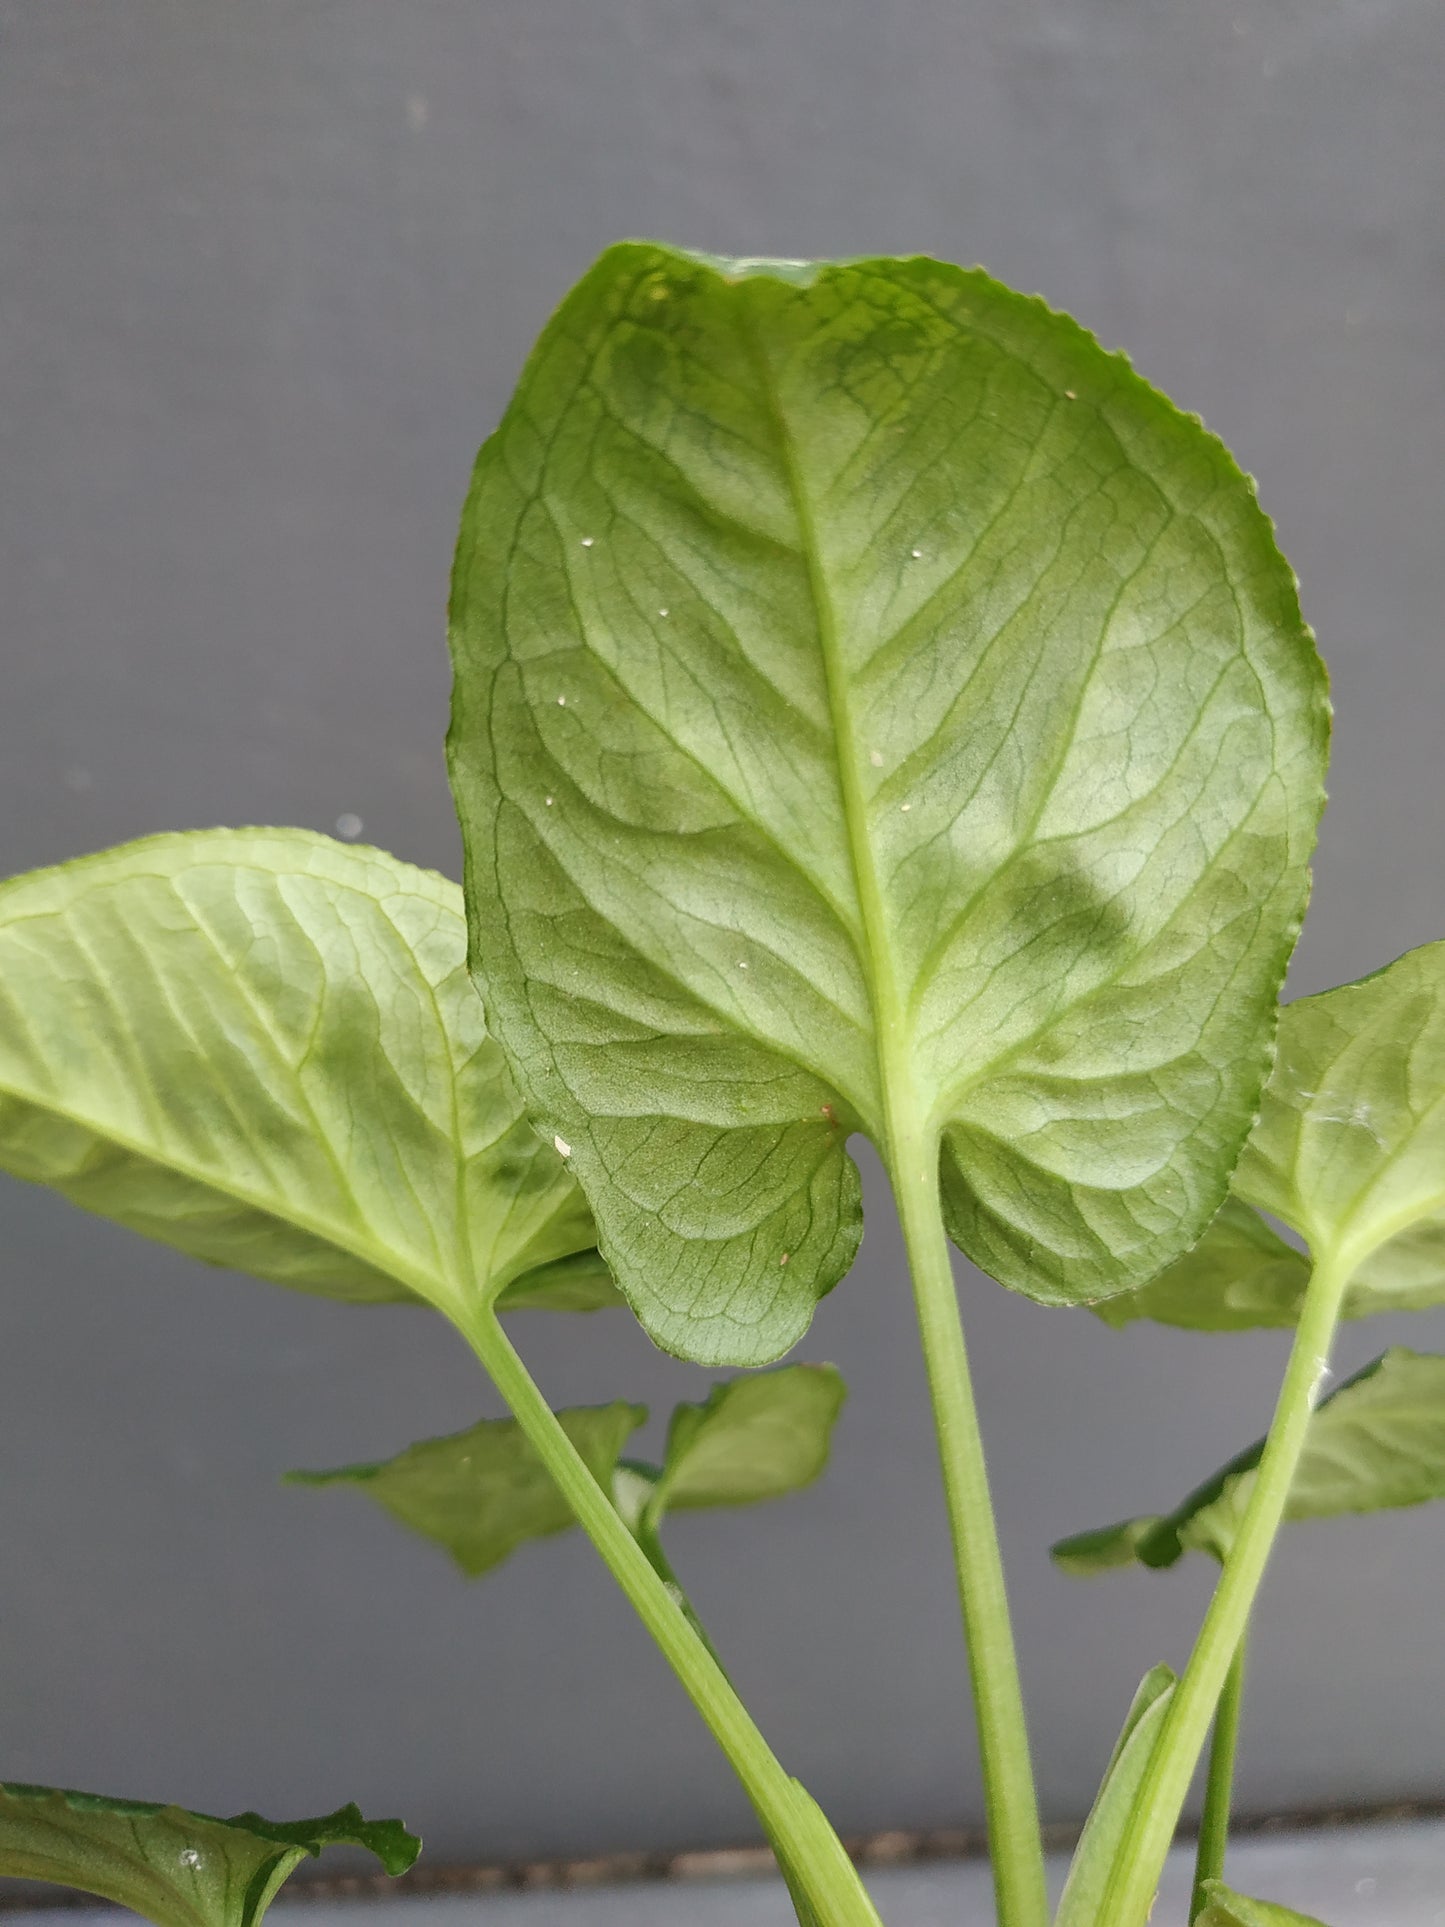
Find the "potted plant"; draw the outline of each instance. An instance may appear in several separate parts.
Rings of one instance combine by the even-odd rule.
[[[1445,944],[1417,949],[1357,984],[1276,1007],[1305,906],[1329,737],[1325,677],[1270,525],[1225,447],[1070,320],[974,271],[923,258],[824,263],[728,260],[635,243],[609,250],[552,318],[475,470],[453,577],[451,777],[466,849],[464,889],[373,851],[290,829],[162,835],[0,887],[0,1165],[203,1259],[342,1300],[420,1299],[457,1327],[512,1416],[306,1481],[354,1483],[480,1573],[532,1536],[581,1525],[741,1778],[806,1927],[860,1927],[879,1918],[840,1841],[741,1703],[662,1546],[669,1510],[776,1497],[819,1471],[844,1391],[831,1367],[777,1364],[848,1269],[863,1229],[852,1135],[873,1140],[898,1203],[936,1426],[985,1778],[999,1927],[1044,1927],[1050,1916],[1028,1738],[949,1245],[1012,1290],[1076,1314],[1295,1330],[1272,1429],[1172,1513],[1084,1534],[1055,1550],[1074,1571],[1211,1552],[1222,1574],[1184,1673],[1146,1672],[1074,1857],[1055,1927],[1143,1927],[1199,1754],[1216,1728],[1193,1917],[1207,1927],[1274,1927],[1300,1917],[1222,1884],[1232,1754],[1249,1612],[1283,1520],[1423,1501],[1445,1491],[1445,1360],[1396,1350],[1324,1399],[1337,1321],[1445,1299]],[[403,1867],[416,1843],[354,1812],[284,1828],[12,1785],[0,1794],[0,1870],[69,1881],[127,1902],[166,1927],[252,1923],[300,1856],[341,1835]],[[631,1402],[552,1412],[505,1330],[515,1306],[581,1312],[626,1302],[660,1347],[733,1375],[674,1414],[662,1465],[630,1461]]]

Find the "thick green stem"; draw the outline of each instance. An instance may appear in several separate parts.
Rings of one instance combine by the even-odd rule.
[[[1204,1739],[1247,1623],[1284,1510],[1304,1443],[1311,1413],[1325,1373],[1344,1291],[1356,1263],[1339,1255],[1318,1259],[1309,1285],[1266,1447],[1240,1528],[1171,1707],[1115,1863],[1101,1916],[1113,1927],[1144,1927]]]
[[[1205,1882],[1223,1878],[1230,1825],[1235,1765],[1247,1659],[1247,1632],[1236,1648],[1215,1713],[1196,1856],[1194,1884],[1189,1917],[1192,1924],[1208,1905]]]
[[[939,1148],[935,1133],[901,1128],[895,1111],[890,1147],[891,1175],[909,1261],[942,1470],[966,1640],[987,1803],[990,1849],[999,1927],[1046,1927],[1049,1913],[1038,1808],[1003,1569],[950,1254],[942,1222],[938,1175]]]
[[[805,1792],[778,1762],[678,1598],[646,1557],[566,1434],[492,1311],[480,1310],[457,1322],[462,1332],[592,1542],[688,1694],[741,1781],[782,1864],[791,1889],[802,1896],[825,1927],[880,1927],[876,1911],[841,1845]]]

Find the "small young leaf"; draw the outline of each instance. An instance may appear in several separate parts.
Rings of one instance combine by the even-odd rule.
[[[1217,1880],[1206,1883],[1210,1904],[1196,1922],[1194,1927],[1326,1927],[1320,1920],[1276,1904],[1247,1898],[1236,1893]]]
[[[466,1431],[413,1444],[389,1461],[324,1470],[288,1473],[286,1483],[307,1485],[356,1484],[404,1525],[441,1544],[467,1576],[478,1576],[500,1565],[520,1544],[566,1530],[576,1522],[566,1500],[515,1420],[483,1421]],[[556,1416],[598,1482],[608,1489],[627,1439],[647,1419],[646,1407],[618,1401],[606,1406],[563,1409]]]
[[[396,1820],[367,1822],[354,1804],[315,1820],[275,1824],[249,1812],[225,1820],[171,1806],[115,1800],[73,1791],[13,1783],[0,1785],[0,1875],[72,1886],[135,1911],[162,1927],[256,1927],[277,1891],[301,1860],[331,1844],[354,1844],[373,1852],[389,1874],[401,1874],[413,1863],[422,1844]]]
[[[622,1306],[626,1303],[600,1253],[592,1248],[532,1269],[507,1284],[497,1298],[496,1308],[501,1313],[521,1309],[538,1309],[562,1312],[589,1312]]]
[[[467,976],[460,892],[451,883],[380,853],[293,829],[163,835],[0,884],[0,1168],[58,1189],[78,1204],[210,1262],[352,1302],[418,1297],[446,1305],[513,1283],[523,1302],[542,1302],[539,1270],[595,1244],[586,1204],[560,1156],[533,1134]]]
[[[698,1508],[746,1504],[783,1495],[811,1483],[826,1465],[831,1429],[847,1392],[834,1367],[800,1364],[719,1384],[704,1402],[674,1408],[663,1468],[621,1459],[626,1440],[646,1419],[646,1408],[624,1403],[561,1410],[557,1417],[633,1533],[654,1532],[670,1507]],[[464,1572],[475,1577],[495,1567],[525,1541],[564,1530],[574,1523],[571,1511],[514,1420],[484,1421],[464,1432],[415,1444],[387,1462],[288,1474],[286,1483],[310,1485],[357,1484],[404,1524],[443,1544]]]
[[[1445,1302],[1445,942],[1414,949],[1377,973],[1349,985],[1292,1003],[1281,1015],[1277,1063],[1265,1089],[1261,1116],[1242,1157],[1234,1185],[1240,1196],[1297,1229],[1317,1258],[1328,1252],[1350,1266],[1357,1295],[1408,1288],[1416,1305]]]
[[[619,1283],[659,1345],[705,1363],[761,1364],[787,1351],[857,1250],[861,1192],[845,1139],[862,1129],[889,1155],[884,1080],[940,1132],[948,1226],[968,1254],[1006,1284],[1049,1302],[1088,1302],[1149,1278],[1195,1241],[1220,1203],[1266,1069],[1278,985],[1302,914],[1326,747],[1325,687],[1286,567],[1248,484],[1222,446],[1067,319],[973,271],[926,259],[815,263],[717,260],[631,243],[605,253],[546,329],[501,426],[482,451],[463,519],[453,584],[451,773],[465,842],[473,964],[494,1026],[546,1131],[567,1142]]]
[[[1315,1519],[1404,1507],[1445,1497],[1445,1358],[1394,1348],[1341,1384],[1314,1412],[1286,1509],[1288,1520]],[[1206,1551],[1222,1560],[1232,1547],[1264,1446],[1262,1438],[1238,1455],[1167,1516],[1137,1519],[1061,1541],[1051,1552],[1063,1570],[1083,1576],[1132,1562],[1157,1567],[1174,1565],[1187,1549]]]
[[[1138,1688],[1075,1851],[1053,1927],[1102,1927],[1099,1914],[1114,1858],[1130,1818],[1133,1805],[1178,1680],[1170,1668],[1162,1665],[1152,1668]]]
[[[800,1364],[743,1376],[715,1385],[704,1402],[680,1405],[674,1410],[652,1510],[656,1520],[669,1509],[740,1505],[784,1495],[814,1482],[827,1464],[831,1431],[847,1394],[843,1379],[832,1366]]]

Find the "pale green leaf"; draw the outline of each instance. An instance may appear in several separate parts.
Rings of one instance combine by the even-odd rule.
[[[171,1806],[123,1801],[67,1790],[12,1783],[0,1785],[0,1875],[73,1887],[128,1908],[163,1927],[256,1927],[281,1885],[301,1860],[331,1844],[359,1845],[375,1854],[389,1874],[403,1873],[413,1862],[422,1844],[396,1820],[367,1822],[354,1804],[315,1820],[274,1824],[251,1812],[225,1820]]]
[[[654,1520],[670,1509],[738,1505],[781,1496],[814,1482],[827,1464],[831,1432],[847,1393],[843,1379],[833,1366],[800,1364],[743,1376],[715,1385],[705,1402],[679,1405],[672,1414],[653,1512]]]
[[[0,1168],[56,1188],[76,1203],[200,1258],[305,1290],[357,1301],[417,1298],[453,1305],[511,1284],[545,1301],[545,1268],[595,1243],[587,1207],[561,1156],[532,1133],[467,975],[460,893],[453,884],[380,853],[298,830],[224,830],[155,837],[0,884]]]
[[[1226,450],[1068,320],[984,276],[927,259],[801,264],[717,261],[632,243],[606,253],[545,331],[501,427],[482,451],[464,516],[454,578],[452,775],[466,847],[473,962],[494,1026],[544,1130],[568,1143],[618,1282],[659,1344],[704,1362],[762,1363],[792,1346],[857,1249],[861,1201],[847,1133],[862,1129],[890,1156],[901,1116],[930,1148],[941,1132],[948,1223],[965,1251],[1007,1284],[1050,1302],[1086,1302],[1149,1278],[1196,1239],[1220,1203],[1267,1066],[1275,996],[1304,904],[1327,736],[1323,678],[1267,522]]]
[[[1320,1920],[1276,1904],[1247,1898],[1236,1893],[1217,1880],[1205,1883],[1210,1905],[1195,1923],[1195,1927],[1326,1927]]]
[[[1274,1232],[1253,1209],[1230,1196],[1197,1245],[1148,1283],[1100,1302],[1091,1307],[1102,1320],[1117,1329],[1139,1318],[1197,1330],[1222,1331],[1294,1326],[1310,1274],[1309,1261]]]
[[[1102,1927],[1099,1912],[1119,1845],[1123,1838],[1157,1737],[1167,1714],[1177,1681],[1172,1669],[1159,1664],[1144,1677],[1135,1695],[1071,1862],[1053,1927]]]
[[[1445,1358],[1394,1348],[1339,1385],[1313,1413],[1284,1516],[1295,1521],[1402,1508],[1445,1497]],[[1167,1516],[1139,1518],[1063,1540],[1051,1552],[1062,1569],[1082,1576],[1133,1562],[1156,1567],[1174,1565],[1187,1549],[1205,1551],[1222,1560],[1229,1554],[1250,1495],[1265,1442],[1261,1438],[1201,1485]]]
[[[557,1485],[515,1420],[486,1420],[463,1432],[415,1443],[388,1461],[287,1474],[287,1483],[314,1485],[356,1484],[405,1526],[443,1545],[463,1572],[474,1577],[495,1568],[525,1542],[569,1529],[576,1519]],[[569,1408],[557,1413],[560,1424],[598,1482],[608,1489],[627,1439],[647,1419],[646,1407],[617,1401],[605,1406]]]
[[[1231,1195],[1196,1247],[1148,1283],[1090,1307],[1103,1321],[1118,1329],[1140,1318],[1193,1330],[1222,1332],[1271,1327],[1290,1328],[1296,1323],[1310,1273],[1309,1260],[1278,1236],[1253,1209]],[[1361,1264],[1345,1294],[1341,1315],[1348,1321],[1392,1311],[1427,1309],[1445,1298],[1445,1242],[1434,1225],[1423,1224],[1399,1235]]]
[[[1407,953],[1382,970],[1360,981],[1290,1004],[1281,1015],[1276,1066],[1265,1089],[1262,1113],[1239,1166],[1234,1188],[1249,1202],[1283,1220],[1302,1235],[1317,1259],[1328,1254],[1349,1268],[1358,1301],[1375,1292],[1416,1306],[1445,1302],[1445,943],[1434,943]]]
[[[653,1535],[669,1509],[739,1505],[777,1497],[810,1484],[826,1465],[832,1428],[846,1394],[842,1378],[833,1367],[798,1364],[716,1385],[706,1401],[674,1408],[662,1467],[620,1458],[628,1437],[646,1418],[646,1408],[623,1403],[559,1411],[559,1421],[635,1536]],[[463,1432],[414,1444],[389,1461],[287,1475],[287,1483],[310,1485],[356,1484],[407,1526],[442,1544],[469,1576],[491,1570],[523,1542],[569,1528],[574,1516],[514,1420],[484,1422]]]

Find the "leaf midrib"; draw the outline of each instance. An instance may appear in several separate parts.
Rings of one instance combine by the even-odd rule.
[[[837,616],[823,564],[814,511],[800,471],[793,434],[763,345],[748,309],[746,291],[739,290],[737,302],[739,333],[754,370],[776,440],[782,469],[798,526],[799,546],[806,566],[830,715],[849,856],[861,918],[864,945],[860,963],[872,1010],[881,1115],[869,1120],[872,1135],[887,1158],[895,1094],[907,1089],[905,1022],[892,947],[888,942],[886,913],[868,826],[867,809],[839,641]]]
[[[308,1235],[392,1279],[425,1300],[435,1302],[433,1293],[440,1280],[398,1262],[395,1254],[367,1242],[343,1237],[325,1222],[295,1210],[279,1211],[273,1200],[263,1200],[243,1186],[227,1182],[172,1155],[162,1156],[125,1134],[67,1106],[5,1082],[0,1082],[0,1094],[35,1110],[54,1116],[135,1158],[139,1162],[173,1174],[249,1210]]]

